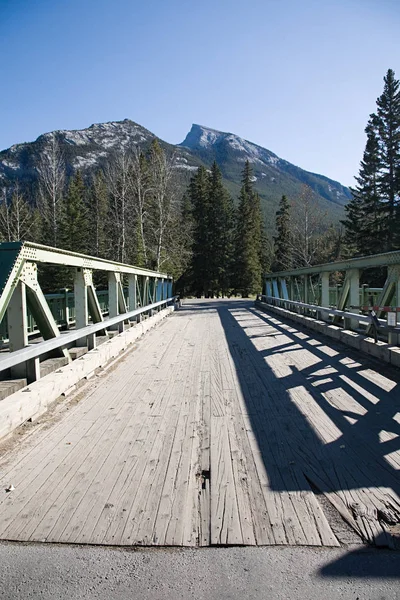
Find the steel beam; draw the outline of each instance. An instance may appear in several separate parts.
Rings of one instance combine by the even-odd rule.
[[[329,298],[329,283],[330,275],[328,272],[324,272],[320,274],[321,292],[321,305],[324,306],[329,306],[330,303]]]
[[[93,323],[97,323],[103,321],[103,316],[97,295],[93,283],[87,286],[87,292],[89,313],[91,317]]]
[[[285,278],[280,278],[279,281],[281,292],[281,297],[283,297],[285,299],[289,299],[288,291],[287,288],[287,284]]]
[[[346,271],[352,269],[365,269],[383,266],[398,265],[400,264],[400,250],[391,252],[356,258],[317,265],[310,267],[305,267],[293,270],[283,271],[269,274],[265,276],[270,279],[278,277],[284,277],[308,274],[318,274],[324,272]]]
[[[380,306],[389,306],[395,298],[397,302],[397,306],[399,306],[400,274],[400,265],[394,265],[388,267],[387,278],[377,303]],[[383,313],[380,310],[378,314],[379,316]]]
[[[26,242],[22,244],[19,242],[22,252],[23,259],[37,263],[44,263],[100,270],[110,272],[129,273],[154,277],[162,275],[168,278],[168,274],[162,274],[158,272],[121,263],[111,261],[78,253],[71,252],[66,250],[54,248],[43,245],[30,242]],[[12,248],[13,243],[6,243],[1,245],[1,250],[6,250],[10,245]]]
[[[139,308],[133,311],[130,311],[124,315],[119,315],[113,318],[109,318],[102,323],[93,324],[86,327],[81,330],[71,330],[49,340],[36,344],[30,345],[23,349],[13,353],[9,352],[0,354],[0,372],[22,363],[26,362],[63,347],[72,344],[82,336],[86,337],[99,332],[105,327],[110,328],[127,318],[133,318],[142,312],[156,308],[161,304],[166,306],[174,301],[174,297],[170,297],[162,302]]]
[[[76,328],[85,327],[88,323],[89,316],[87,290],[87,284],[88,286],[86,275],[91,272],[86,269],[77,268],[75,273],[74,282],[74,291],[75,313],[75,320]]]
[[[119,295],[120,273],[110,272],[108,276],[108,290],[109,296],[108,300],[109,306],[109,317],[112,318],[117,316],[120,314],[119,307]],[[116,323],[116,324],[110,327],[110,329],[115,330],[120,330],[120,323]]]
[[[133,310],[136,309],[137,305],[137,279],[138,279],[137,275],[133,274],[129,274],[128,277],[128,300],[129,310]]]
[[[14,290],[8,306],[7,314],[9,339],[9,348],[11,352],[22,349],[28,345],[27,318],[26,283],[19,281]]]
[[[89,321],[89,312],[88,291],[88,287],[93,285],[92,280],[92,274],[91,270],[78,268],[75,273],[74,282],[75,319],[75,324],[77,329],[88,326]],[[82,338],[77,341],[77,346],[86,346],[87,342],[86,338]]]
[[[14,352],[20,350],[28,345],[27,316],[26,284],[21,281],[19,281],[13,292],[9,303],[7,312],[9,341],[9,348],[10,352]],[[27,377],[27,373],[26,364],[17,365],[11,369],[11,377],[16,378],[23,378]]]
[[[22,282],[26,284],[27,303],[40,332],[45,340],[60,336],[60,332],[48,305],[37,278],[37,265],[33,263],[26,263],[23,268],[20,278]],[[61,354],[70,360],[68,349],[62,349]]]

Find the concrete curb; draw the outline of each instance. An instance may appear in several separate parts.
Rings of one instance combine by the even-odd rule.
[[[375,343],[373,338],[363,336],[363,335],[349,330],[345,330],[340,327],[302,315],[297,313],[293,313],[283,308],[270,305],[266,306],[259,302],[255,302],[255,307],[264,312],[273,312],[302,325],[317,332],[337,340],[364,353],[379,359],[396,367],[400,367],[400,348],[381,341]]]
[[[103,367],[139,338],[173,312],[174,307],[168,307],[151,317],[116,336],[95,349],[88,352],[81,357],[69,364],[12,394],[0,402],[0,439],[6,437],[20,425],[29,419],[38,417],[43,414],[54,401],[86,377],[87,379],[98,367]]]

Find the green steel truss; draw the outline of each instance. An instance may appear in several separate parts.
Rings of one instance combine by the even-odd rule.
[[[33,317],[38,329],[45,341],[60,336],[59,328],[49,307],[38,280],[37,269],[38,263],[70,267],[74,269],[74,291],[75,325],[76,329],[86,328],[90,321],[94,324],[103,322],[103,315],[93,283],[93,271],[108,272],[108,307],[110,326],[104,323],[104,329],[108,328],[122,330],[123,322],[118,316],[127,314],[127,322],[132,311],[160,302],[172,297],[172,278],[167,274],[46,246],[29,242],[12,242],[0,244],[0,322],[7,313],[9,348],[11,352],[20,351],[28,346],[28,326],[27,321],[28,309]],[[69,359],[68,349],[60,347],[56,351]],[[77,341],[77,345],[90,345],[85,337]],[[123,284],[127,287],[127,298],[124,292]],[[15,371],[14,375],[23,377],[23,374]]]
[[[382,317],[388,312],[397,312],[397,323],[400,319],[400,250],[384,253],[296,269],[266,274],[265,279],[265,286],[264,293],[267,298],[277,298],[294,301],[306,304],[311,303],[317,306],[351,312],[353,316],[345,320],[345,325],[356,328],[358,322],[354,315],[374,308],[378,317]],[[387,269],[387,276],[383,289],[360,286],[361,273],[368,269],[375,269],[379,267]],[[344,273],[344,279],[340,288],[330,286],[330,275],[339,272]],[[344,318],[336,313],[333,318],[334,322],[340,322]],[[371,326],[366,332],[371,332]]]

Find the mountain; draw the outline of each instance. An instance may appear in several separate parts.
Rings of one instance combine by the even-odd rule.
[[[230,133],[222,132],[194,124],[185,139],[180,146],[189,150],[205,164],[210,164],[216,159],[231,190],[236,196],[240,183],[240,177],[244,162],[248,159],[252,164],[254,175],[255,187],[264,200],[264,204],[275,204],[282,194],[286,194],[288,198],[292,198],[300,193],[302,185],[307,184],[312,188],[319,198],[321,207],[327,209],[329,213],[342,214],[343,207],[351,197],[350,190],[341,184],[326,177],[306,171],[279,157],[271,151]]]
[[[339,183],[320,175],[308,172],[280,158],[270,151],[230,133],[225,133],[195,124],[181,144],[175,146],[159,140],[166,152],[174,155],[175,164],[182,187],[186,186],[193,172],[202,164],[209,168],[215,159],[220,167],[226,184],[233,196],[237,197],[240,188],[241,174],[244,163],[247,159],[251,162],[254,172],[255,187],[261,196],[263,209],[268,229],[273,229],[274,216],[279,199],[285,193],[289,199],[301,193],[302,185],[307,184],[313,189],[322,209],[327,211],[329,220],[337,220],[343,216],[343,208],[350,197],[350,191]],[[122,121],[94,124],[86,129],[58,131],[40,135],[35,142],[17,144],[0,153],[0,187],[12,185],[17,179],[22,187],[30,195],[34,193],[38,175],[38,167],[42,153],[47,152],[55,133],[60,144],[68,176],[79,168],[87,176],[97,169],[104,168],[107,163],[122,148],[139,147],[145,151],[157,136],[133,121],[126,119]]]

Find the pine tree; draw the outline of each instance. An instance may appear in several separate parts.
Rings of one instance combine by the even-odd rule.
[[[343,222],[346,228],[345,238],[349,254],[369,254],[400,248],[400,82],[395,79],[394,71],[389,69],[384,79],[384,89],[382,94],[377,100],[377,114],[372,114],[366,128],[367,142],[356,185],[352,190],[353,198],[346,208],[346,218]]]
[[[231,284],[231,276],[233,256],[233,216],[234,212],[232,199],[222,183],[222,175],[215,161],[212,166],[209,178],[209,193],[208,206],[209,210],[208,227],[208,247],[209,261],[208,265],[210,288],[213,294],[219,295],[220,291],[223,296],[227,294]]]
[[[240,192],[236,223],[235,248],[235,289],[241,292],[243,297],[247,297],[249,294],[258,293],[262,287],[262,267],[261,263],[262,225],[261,205],[259,195],[253,190],[252,179],[252,170],[249,161],[246,161],[242,177],[242,187]]]
[[[377,100],[377,113],[373,116],[373,120],[379,134],[381,167],[380,184],[380,195],[385,207],[386,250],[393,249],[398,241],[394,238],[398,231],[399,223],[398,207],[400,192],[400,82],[396,80],[394,71],[390,68],[384,78],[384,89],[382,94]]]
[[[345,206],[346,218],[341,222],[346,226],[345,241],[350,255],[369,255],[377,252],[377,240],[385,239],[384,217],[379,188],[381,164],[379,142],[377,132],[374,126],[374,119],[371,119],[366,127],[367,141],[358,177],[356,177],[357,186],[351,188],[352,200]]]
[[[290,207],[286,196],[284,194],[280,201],[278,210],[276,213],[276,219],[275,223],[276,231],[276,236],[274,236],[274,257],[272,267],[273,271],[283,271],[288,269],[292,266],[291,245],[290,216]]]
[[[70,181],[68,191],[65,202],[65,208],[62,223],[62,248],[76,252],[87,253],[89,237],[88,234],[88,214],[85,199],[85,185],[80,171],[77,171],[75,175]]]
[[[344,233],[343,228],[339,225],[331,224],[327,230],[327,231],[322,234],[323,239],[319,246],[319,251],[316,257],[316,264],[320,264],[338,261],[343,258],[345,249],[344,240]]]
[[[271,266],[273,259],[273,253],[272,240],[268,236],[265,230],[265,226],[262,226],[261,237],[260,260],[262,271],[263,276],[271,271]]]
[[[193,291],[192,287],[193,277],[193,255],[194,233],[194,227],[193,208],[190,196],[189,188],[184,195],[181,202],[179,220],[179,249],[181,270],[178,277],[175,281],[175,289],[182,297]]]
[[[193,228],[192,263],[191,269],[192,273],[192,285],[194,293],[199,296],[208,294],[210,290],[210,278],[209,274],[210,254],[209,246],[210,238],[210,233],[209,178],[206,169],[201,166],[191,180],[188,195],[192,206]]]

